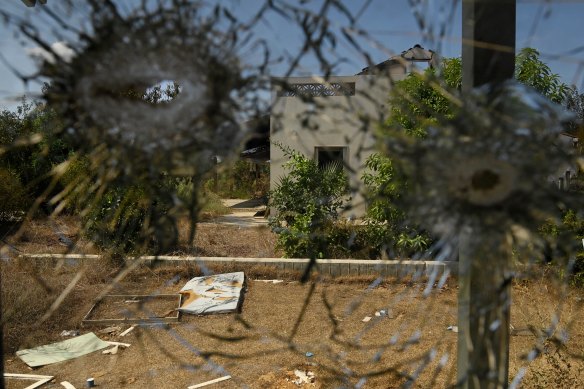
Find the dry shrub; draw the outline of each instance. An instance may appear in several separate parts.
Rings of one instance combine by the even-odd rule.
[[[194,244],[189,244],[188,239],[188,224],[183,224],[180,229],[179,246],[174,254],[188,254],[201,256],[222,257],[255,257],[262,258],[279,257],[282,255],[275,250],[276,237],[268,227],[243,228],[236,226],[209,224],[203,224],[197,225]]]

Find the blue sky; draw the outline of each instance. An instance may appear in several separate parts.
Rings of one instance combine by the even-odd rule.
[[[461,25],[461,1],[445,0],[426,0],[419,9],[426,25],[437,32],[442,26],[446,27],[446,36],[442,39],[433,39],[423,34],[408,0],[345,0],[344,4],[352,15],[360,15],[353,29],[365,31],[367,39],[352,33],[363,51],[367,52],[374,62],[380,62],[419,43],[448,57],[460,55]],[[582,21],[584,17],[584,1],[554,1],[518,0],[517,11],[517,49],[529,46],[541,51],[542,58],[567,84],[574,84],[583,90],[584,74],[584,38]],[[274,12],[269,12],[264,20],[254,27],[252,42],[263,39],[269,47],[272,58],[284,58],[280,62],[273,64],[269,70],[270,75],[277,76],[283,75],[288,70],[290,59],[297,54],[304,40],[300,27]],[[355,74],[368,64],[363,55],[351,47],[339,31],[350,26],[349,19],[338,12],[328,13],[331,28],[337,38],[336,48],[328,47],[325,51],[326,58],[334,62],[340,61],[334,68],[335,73],[341,75]],[[35,66],[26,51],[34,47],[32,43],[14,37],[14,30],[0,22],[0,51],[5,60],[22,74],[34,74]],[[15,100],[27,90],[33,93],[39,90],[39,84],[24,85],[5,63],[0,62],[0,109],[6,108],[13,109],[16,105]],[[57,36],[59,31],[39,14],[39,10],[25,7],[20,1],[13,1],[9,5],[1,4],[0,9],[37,22],[46,39],[52,43],[62,39]],[[229,7],[237,17],[246,20],[263,4],[265,0],[228,0],[220,2]],[[306,55],[293,71],[293,75],[320,74],[319,64],[313,55]],[[75,0],[76,9],[68,19],[73,25],[81,25],[87,17],[87,8],[77,4],[83,3]],[[250,50],[248,45],[241,48],[240,53],[244,61],[251,64],[257,63],[259,52]],[[323,3],[319,0],[304,2],[289,0],[288,4],[317,11]],[[131,9],[133,0],[117,1],[122,9]],[[58,0],[48,0],[48,6],[57,8]]]

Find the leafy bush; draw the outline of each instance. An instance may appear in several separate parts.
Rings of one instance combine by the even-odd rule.
[[[112,184],[102,197],[90,199],[93,203],[86,206],[87,213],[83,218],[86,234],[97,246],[115,255],[136,254],[146,250],[155,254],[160,254],[176,246],[178,239],[178,231],[176,225],[176,215],[172,215],[173,201],[170,192],[163,189],[153,192],[153,187],[138,183],[133,185],[116,187]],[[162,179],[160,185],[166,185]]]
[[[282,178],[274,191],[270,192],[271,206],[275,208],[278,213],[269,221],[273,231],[278,235],[277,246],[282,249],[287,257],[299,257],[322,258],[331,256],[331,240],[336,235],[331,233],[337,231],[335,225],[338,221],[339,211],[346,205],[348,189],[348,179],[341,165],[331,164],[322,168],[318,166],[316,162],[289,148],[278,145],[290,160],[284,164],[284,168],[289,170],[288,174]]]
[[[4,149],[0,156],[0,168],[4,170],[4,176],[13,188],[19,187],[18,193],[22,198],[19,206],[32,204],[34,200],[41,196],[49,185],[51,168],[66,160],[70,151],[66,142],[55,130],[56,118],[54,112],[39,104],[33,104],[24,100],[15,112],[5,110],[0,113],[0,148]],[[0,202],[0,212],[10,212],[15,205],[13,201]],[[50,195],[58,192],[61,188],[57,186]],[[7,178],[7,174],[12,178]]]
[[[545,260],[562,266],[560,270],[562,273],[566,264],[561,261],[574,259],[570,274],[573,285],[584,286],[584,248],[582,248],[582,239],[584,239],[584,218],[578,215],[576,211],[572,210],[567,210],[564,214],[560,223],[550,220],[538,229],[542,235],[555,240],[561,237],[565,240],[574,241],[579,247],[574,258],[562,258],[561,253],[552,253],[552,250],[547,246],[548,251]]]
[[[0,181],[3,185],[0,185],[0,202],[1,206],[0,211],[0,221],[14,220],[15,218],[27,211],[31,201],[30,197],[20,181],[19,177],[8,169],[0,167]]]
[[[401,256],[406,257],[418,252],[426,250],[432,240],[425,235],[420,233],[415,229],[403,225],[404,213],[397,207],[396,202],[403,194],[406,184],[404,179],[396,171],[390,158],[377,154],[372,154],[366,161],[367,170],[362,177],[366,190],[368,201],[367,213],[365,219],[365,229],[364,233],[372,251],[376,252],[378,257],[383,252],[394,252]]]
[[[225,206],[222,202],[220,197],[216,194],[210,191],[204,191],[201,196],[201,209],[200,211],[202,219],[213,218],[218,216],[227,214],[231,213],[231,209]]]
[[[245,199],[252,198],[258,198],[267,195],[269,188],[269,165],[257,165],[250,161],[242,160],[238,160],[233,163],[229,163],[225,165],[220,164],[217,168],[216,176],[208,180],[205,184],[205,190],[213,192],[224,198],[241,198]]]
[[[68,162],[67,169],[60,177],[60,183],[65,189],[58,206],[69,212],[80,215],[85,236],[95,243],[97,247],[108,251],[115,256],[128,253],[137,254],[139,250],[153,250],[158,253],[174,246],[178,238],[174,217],[171,211],[177,202],[189,204],[192,200],[192,181],[171,179],[161,174],[151,178],[144,172],[131,177],[123,173],[111,177],[111,182],[98,178],[99,162],[85,155],[73,155]],[[176,192],[176,198],[171,194]]]
[[[403,219],[403,213],[395,206],[394,202],[399,196],[402,190],[400,182],[396,177],[391,159],[378,154],[372,154],[366,161],[366,168],[369,170],[363,174],[362,179],[366,189],[366,193],[368,200],[367,214],[365,220],[369,242],[374,248],[380,251],[390,242],[395,241],[396,236],[399,224]]]
[[[580,286],[584,286],[584,249],[580,245],[584,236],[584,218],[578,216],[574,210],[570,210],[565,213],[562,221],[563,223],[563,227],[573,234],[574,238],[578,239],[578,244],[580,249],[576,254],[573,265],[571,270],[574,283]]]

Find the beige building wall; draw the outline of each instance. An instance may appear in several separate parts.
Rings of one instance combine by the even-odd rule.
[[[272,143],[280,143],[300,152],[314,159],[317,147],[345,147],[344,164],[349,175],[352,192],[352,208],[343,216],[364,217],[366,206],[362,193],[363,189],[361,177],[365,170],[364,165],[366,160],[376,149],[374,134],[380,124],[388,115],[388,100],[392,82],[403,78],[407,75],[400,66],[387,76],[373,75],[365,75],[330,77],[325,80],[317,77],[273,78],[272,83],[272,109],[270,121],[270,135],[272,144],[270,150],[270,188],[274,190],[281,177],[287,173],[282,166],[287,160],[280,149]],[[286,91],[294,90],[296,84],[324,84],[328,88],[341,85],[348,86],[354,85],[354,94],[314,97],[288,96]]]

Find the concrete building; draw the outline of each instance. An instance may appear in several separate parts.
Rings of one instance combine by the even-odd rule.
[[[270,118],[270,189],[274,189],[282,176],[286,174],[283,165],[287,160],[282,151],[276,144],[284,145],[315,159],[321,166],[333,160],[342,161],[350,180],[352,203],[347,215],[359,218],[365,214],[366,206],[362,192],[361,176],[365,170],[365,161],[376,149],[374,134],[389,112],[388,101],[393,82],[404,79],[411,70],[413,63],[421,61],[431,63],[434,57],[433,53],[417,45],[401,54],[377,65],[365,68],[358,74],[353,76],[303,77],[272,78],[272,106]]]

